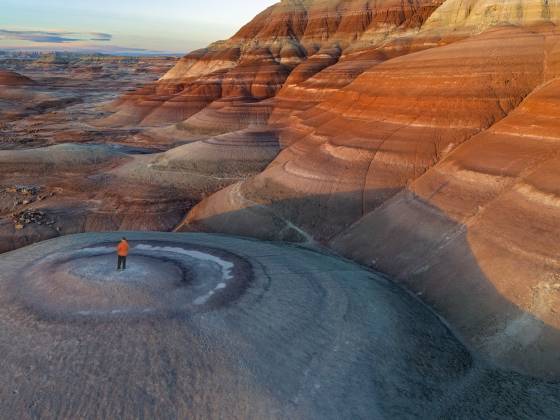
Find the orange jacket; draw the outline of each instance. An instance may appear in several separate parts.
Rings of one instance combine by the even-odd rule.
[[[123,240],[118,244],[117,249],[118,256],[122,256],[124,257],[128,256],[129,246],[128,242]]]

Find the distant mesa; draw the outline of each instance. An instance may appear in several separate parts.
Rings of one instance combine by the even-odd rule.
[[[27,77],[15,72],[10,71],[0,70],[0,85],[7,86],[21,86],[32,85],[36,82]]]

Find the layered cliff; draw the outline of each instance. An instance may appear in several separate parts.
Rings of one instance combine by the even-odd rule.
[[[252,201],[263,204],[272,201],[280,213],[320,241],[326,241],[381,204],[423,173],[459,145],[503,118],[511,111],[534,89],[555,73],[555,55],[544,54],[556,37],[548,32],[540,33],[521,28],[504,27],[462,41],[385,61],[366,71],[347,86],[330,92],[324,100],[305,111],[290,116],[281,134],[283,144],[289,145],[262,174],[242,185],[240,190]],[[226,208],[217,208],[210,214],[203,207],[210,203],[202,203],[191,215],[192,222],[200,211],[205,220],[209,215],[227,213],[233,200],[228,198]],[[217,202],[226,190],[209,199]],[[269,238],[275,233],[268,231]]]
[[[446,2],[435,10],[416,34],[406,34],[360,51],[325,48],[294,71],[275,98],[270,124],[279,129],[283,151],[262,174],[207,198],[190,213],[182,229],[204,229],[272,239],[321,242],[358,261],[394,275],[444,315],[452,325],[479,353],[502,365],[540,375],[557,375],[558,358],[560,318],[554,310],[559,288],[556,273],[560,257],[553,244],[556,230],[552,221],[558,216],[554,186],[558,182],[554,164],[557,121],[554,117],[556,78],[560,76],[558,34],[554,24],[560,6],[538,2]]]
[[[221,120],[242,122],[243,127],[263,123],[269,116],[271,108],[266,106],[254,106],[255,102],[274,97],[284,84],[292,71],[296,70],[295,80],[309,77],[337,61],[342,53],[371,48],[382,44],[393,38],[417,31],[424,22],[442,1],[430,0],[417,0],[405,3],[394,0],[381,2],[369,0],[285,0],[265,10],[227,41],[221,41],[187,55],[156,83],[130,93],[114,104],[116,114],[105,120],[103,124],[114,125],[140,124],[147,125],[160,125],[185,121],[187,125],[180,128],[216,132],[228,131],[228,124],[222,125]],[[328,57],[324,61],[325,50]]]
[[[556,0],[551,1],[519,0],[447,0],[432,14],[423,27],[423,31],[433,31],[441,33],[459,32],[467,35],[500,25],[530,26],[545,23],[559,24],[560,20],[560,3]]]
[[[231,180],[249,176],[271,162],[261,173],[229,186],[201,201],[177,229],[213,231],[325,245],[348,257],[392,275],[424,299],[450,322],[451,327],[483,356],[503,366],[541,376],[559,377],[560,317],[556,312],[560,287],[556,272],[560,264],[560,254],[555,249],[559,173],[556,169],[558,86],[560,78],[560,31],[556,30],[560,2],[522,1],[369,1],[285,0],[263,12],[231,38],[190,54],[155,84],[123,97],[109,123],[169,126],[150,132],[193,143],[163,154],[157,163],[191,177],[236,174]]]
[[[560,232],[557,222],[560,210],[559,167],[560,127],[558,123],[558,99],[560,91],[560,79],[554,79],[540,87],[507,117],[487,130],[475,136],[382,206],[367,215],[331,243],[335,249],[356,260],[394,274],[430,303],[470,340],[473,345],[499,363],[516,366],[539,375],[558,375],[558,353],[550,349],[558,349],[560,321],[556,308],[560,302],[559,257],[557,239]]]

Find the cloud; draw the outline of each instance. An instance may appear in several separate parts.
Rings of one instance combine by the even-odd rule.
[[[84,41],[93,41],[108,42],[112,40],[112,35],[110,34],[97,32],[88,32],[82,33],[74,32],[52,31],[15,31],[0,29],[0,39],[20,40],[38,43],[70,43]]]
[[[68,43],[61,43],[56,45],[48,44],[40,44],[22,47],[0,47],[0,51],[15,52],[54,52],[52,51],[87,54],[91,54],[100,53],[110,55],[143,56],[149,55],[172,56],[180,56],[184,55],[182,52],[154,50],[115,45],[111,44],[90,44]]]
[[[110,41],[112,40],[112,36],[111,34],[95,32],[93,32],[89,34],[93,37],[89,39],[92,41]]]

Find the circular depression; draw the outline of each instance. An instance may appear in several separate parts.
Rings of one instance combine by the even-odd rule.
[[[115,247],[113,243],[94,244],[75,251],[54,253],[30,265],[17,282],[16,293],[26,307],[38,313],[55,317],[90,317],[96,319],[113,316],[130,317],[155,315],[178,316],[196,312],[212,310],[229,304],[240,296],[247,287],[251,279],[250,263],[234,254],[214,248],[154,241],[132,241],[126,270],[117,270]]]

